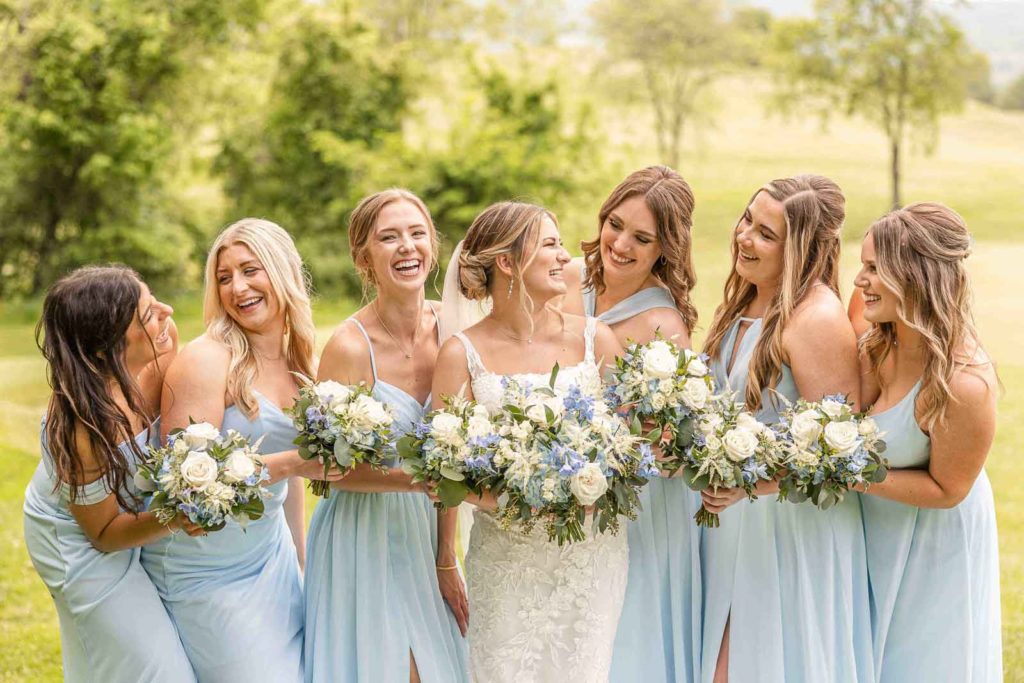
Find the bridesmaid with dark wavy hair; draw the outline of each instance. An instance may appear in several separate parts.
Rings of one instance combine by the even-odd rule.
[[[74,682],[196,681],[174,626],[154,586],[139,563],[140,547],[179,528],[194,536],[202,531],[181,515],[166,527],[144,508],[133,486],[133,475],[148,443],[158,440],[157,416],[164,370],[177,350],[177,335],[171,307],[157,300],[133,270],[117,266],[82,267],[56,282],[47,293],[35,337],[47,363],[48,380],[52,391],[41,429],[42,458],[25,493],[24,520],[26,545],[32,562],[54,600],[60,622],[64,680]]]

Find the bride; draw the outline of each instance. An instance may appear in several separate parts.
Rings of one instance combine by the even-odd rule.
[[[471,671],[475,681],[491,683],[531,681],[536,683],[574,681],[600,683],[606,681],[627,578],[628,554],[625,533],[600,535],[562,547],[549,541],[541,524],[528,535],[501,528],[493,515],[495,500],[487,494],[478,501],[466,559],[466,585],[473,616],[469,616],[454,560],[455,510],[444,514],[439,521],[438,575],[443,594],[460,620],[468,620]],[[448,329],[454,331],[467,321],[451,312],[490,298],[490,311],[483,319],[446,341],[437,358],[432,392],[434,407],[440,407],[442,396],[456,394],[465,387],[465,395],[493,411],[499,408],[505,378],[545,385],[556,361],[561,368],[554,387],[559,394],[575,384],[597,391],[601,361],[622,351],[612,330],[595,319],[561,314],[548,304],[566,292],[562,269],[571,259],[562,245],[555,217],[541,206],[507,201],[488,208],[476,218],[452,260],[444,294]]]

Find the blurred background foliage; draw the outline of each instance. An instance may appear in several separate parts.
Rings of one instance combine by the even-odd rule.
[[[1024,75],[998,88],[991,81],[988,58],[969,44],[950,13],[924,0],[808,1],[802,16],[777,18],[767,9],[719,0],[322,0],[103,0],[0,0],[0,300],[35,295],[58,275],[83,262],[112,259],[130,263],[160,290],[196,287],[209,238],[224,224],[246,215],[268,216],[294,233],[320,292],[357,292],[343,229],[358,197],[398,182],[423,195],[450,247],[481,208],[494,201],[518,196],[545,203],[557,212],[596,201],[616,180],[638,110],[653,134],[658,160],[678,167],[687,161],[687,141],[716,126],[726,104],[715,92],[722,78],[768,78],[779,111],[862,116],[882,130],[891,150],[890,195],[898,202],[902,147],[915,140],[927,152],[944,113],[959,110],[967,98],[1006,108],[1024,108]],[[608,134],[609,111],[619,130]],[[569,228],[591,226],[574,217]]]

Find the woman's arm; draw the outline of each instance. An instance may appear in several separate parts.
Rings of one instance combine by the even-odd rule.
[[[597,321],[594,343],[595,357],[601,367],[606,370],[615,368],[615,359],[624,352],[623,348],[615,334],[609,326],[603,322]]]
[[[930,436],[931,443],[930,458],[927,469],[890,469],[885,480],[869,487],[866,493],[909,505],[925,508],[951,508],[963,501],[970,491],[982,469],[994,438],[996,422],[996,395],[988,379],[963,368],[956,373],[951,384],[951,398],[944,423],[935,425]]]
[[[289,477],[287,493],[283,506],[286,522],[289,528],[296,550],[300,570],[304,570],[305,564],[305,530],[306,526],[305,513],[305,480],[301,477]]]
[[[168,319],[168,334],[172,343],[168,350],[160,354],[143,370],[138,379],[141,391],[147,402],[149,410],[154,414],[160,410],[163,385],[165,376],[178,352],[179,334],[173,319]]]
[[[827,395],[843,393],[852,401],[856,410],[860,410],[860,371],[856,339],[851,325],[839,300],[831,291],[819,287],[795,312],[783,335],[783,350],[785,358],[792,371],[800,397],[810,401],[817,401]]]
[[[134,513],[120,511],[115,495],[109,495],[97,503],[84,505],[70,504],[70,512],[93,546],[101,552],[111,552],[141,546],[161,538],[174,530],[181,529],[194,536],[203,533],[202,529],[180,514],[167,526],[160,523],[153,512]],[[100,479],[102,472],[94,457],[89,440],[83,428],[77,428],[76,433],[76,448],[85,476],[82,487]]]
[[[437,514],[438,541],[436,562],[438,582],[441,593],[455,617],[461,632],[465,636],[468,626],[469,612],[466,592],[457,568],[457,554],[455,549],[457,509],[450,509]],[[432,409],[442,408],[444,397],[462,393],[468,399],[472,399],[471,377],[468,370],[465,348],[459,339],[454,337],[444,343],[438,354],[432,385]]]
[[[571,260],[563,269],[563,278],[567,289],[566,293],[551,304],[567,314],[584,315],[581,291],[581,279],[583,260],[580,256]]]
[[[632,343],[645,344],[655,339],[655,332],[659,331],[663,338],[672,342],[681,348],[691,348],[691,340],[689,332],[686,328],[680,315],[675,309],[665,308],[657,308],[646,311],[613,326],[612,328],[620,344],[624,348]]]

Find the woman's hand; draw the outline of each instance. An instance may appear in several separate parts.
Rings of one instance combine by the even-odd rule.
[[[312,480],[324,480],[330,482],[340,481],[353,470],[349,469],[342,471],[336,464],[332,464],[326,475],[325,475],[323,462],[316,458],[312,458],[308,460],[304,460],[296,454],[298,461],[295,465],[293,471],[293,476],[297,476]]]
[[[181,530],[189,536],[192,537],[203,535],[207,533],[202,527],[194,523],[182,512],[178,512],[174,519],[169,522],[167,526],[173,531]]]
[[[438,585],[443,598],[451,610],[459,627],[461,634],[465,637],[468,627],[469,614],[468,601],[464,585],[458,571],[454,556],[448,564],[443,564],[439,561],[437,568]]]
[[[701,496],[704,508],[709,512],[715,514],[719,514],[735,503],[747,497],[747,495],[743,488],[739,487],[732,488],[709,488],[702,491]]]

